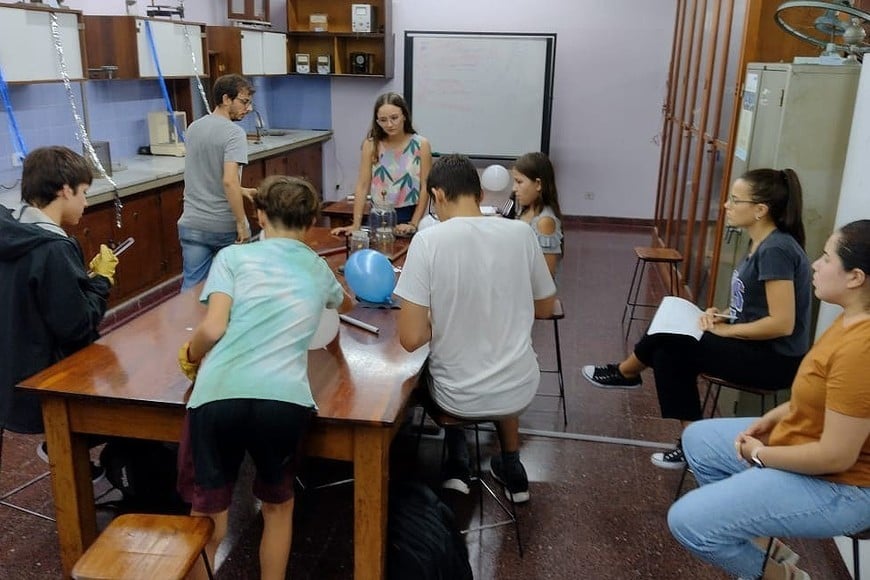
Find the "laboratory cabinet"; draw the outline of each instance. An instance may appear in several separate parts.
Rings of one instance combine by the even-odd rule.
[[[192,77],[195,73],[204,76],[208,75],[207,65],[202,56],[207,54],[205,24],[128,16],[85,16],[84,17],[85,41],[89,78],[108,78],[121,79],[156,78],[158,74],[146,28],[146,22],[150,24],[156,53],[162,75],[167,78]]]
[[[800,179],[803,193],[803,220],[806,232],[806,251],[811,260],[820,255],[833,227],[838,201],[860,71],[860,66],[774,63],[750,63],[746,71],[732,161],[732,175],[736,178],[748,170],[760,168],[794,169]],[[714,304],[721,307],[729,303],[731,273],[748,250],[749,236],[740,230],[726,228],[721,246]]]
[[[286,33],[231,26],[207,26],[208,51],[216,69],[216,76],[236,72],[249,76],[266,75],[283,75],[288,73],[287,38]]]
[[[0,62],[5,80],[10,83],[22,83],[63,80],[58,48],[62,50],[67,76],[73,80],[85,79],[83,60],[83,42],[81,30],[82,14],[77,11],[39,7],[32,5],[5,5],[0,5]],[[59,47],[56,45],[51,23],[51,13],[57,17]]]

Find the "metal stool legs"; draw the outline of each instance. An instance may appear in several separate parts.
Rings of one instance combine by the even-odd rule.
[[[49,521],[54,522],[55,519],[40,513],[17,505],[6,500],[23,490],[48,476],[51,473],[47,471],[46,472],[33,478],[9,491],[0,496],[0,505],[2,505],[33,516]],[[2,472],[2,459],[3,437],[5,432],[5,428],[0,428],[0,472]]]
[[[463,429],[467,428],[473,428],[475,435],[475,461],[476,471],[472,476],[472,481],[478,482],[478,506],[481,525],[461,530],[462,534],[513,524],[515,531],[519,556],[523,558],[523,548],[515,502],[509,500],[510,508],[502,502],[493,488],[483,478],[481,466],[480,437],[480,430],[479,426],[482,421],[458,421],[454,424],[447,425],[436,417],[431,418],[443,429],[454,427]],[[508,516],[507,520],[490,524],[483,524],[484,509],[483,494],[485,490],[496,502],[502,511]],[[421,417],[417,439],[417,447],[419,456],[419,447],[423,425],[427,411],[424,405],[424,412]],[[445,438],[442,444],[441,466],[445,465],[447,452],[445,432]]]
[[[542,393],[538,393],[537,396],[548,397],[559,397],[562,410],[564,427],[568,425],[564,385],[563,370],[559,329],[559,320],[564,319],[564,312],[561,302],[557,299],[552,316],[545,318],[540,318],[537,320],[552,320],[554,327],[554,339],[556,362],[556,369],[540,369],[540,373],[547,373],[556,374],[558,383],[559,390],[559,394]]]
[[[512,500],[508,501],[510,508],[502,502],[495,490],[489,485],[483,477],[481,468],[480,433],[479,422],[473,422],[466,426],[472,427],[475,435],[475,449],[476,471],[472,476],[472,481],[476,481],[479,485],[478,492],[478,502],[480,525],[460,530],[464,534],[494,528],[506,525],[513,524],[515,531],[519,556],[523,558],[523,548],[515,504]],[[484,490],[488,493],[495,501],[508,518],[504,521],[487,524],[483,524],[484,508]],[[442,465],[444,465],[446,458],[446,436],[442,447]]]
[[[668,271],[668,295],[674,295],[678,293],[679,280],[677,268],[682,261],[682,255],[676,250],[669,248],[635,247],[634,250],[637,257],[620,324],[625,325],[626,314],[628,317],[628,323],[625,334],[625,341],[629,337],[632,324],[634,320],[649,320],[635,316],[637,308],[656,308],[657,304],[649,304],[638,302],[647,263],[663,263],[667,265]]]
[[[747,387],[726,382],[711,376],[702,375],[702,379],[707,381],[708,385],[701,407],[702,413],[702,417],[712,394],[713,401],[709,416],[711,419],[715,414],[718,407],[718,402],[723,384],[728,387],[739,391],[748,392],[758,396],[760,399],[760,416],[764,414],[766,407],[766,402],[768,395],[773,397],[774,406],[778,405],[778,391],[768,391]],[[689,468],[687,463],[683,468],[674,498],[675,502],[681,495],[682,491]]]

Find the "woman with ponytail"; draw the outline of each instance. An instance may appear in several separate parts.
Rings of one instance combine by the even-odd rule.
[[[790,387],[803,356],[810,347],[811,286],[810,263],[803,248],[805,236],[802,220],[802,189],[794,170],[757,169],[746,173],[734,182],[724,207],[728,225],[745,229],[751,239],[748,254],[732,273],[730,306],[723,312],[711,307],[700,317],[699,326],[704,332],[700,340],[676,334],[645,335],[636,345],[633,353],[621,363],[602,366],[585,365],[581,373],[595,386],[608,389],[641,387],[641,370],[652,366],[663,418],[679,419],[684,426],[703,417],[697,385],[697,374],[706,373],[736,383],[774,391]],[[651,460],[656,466],[676,469],[685,466],[682,445],[679,441],[674,450],[652,454]]]

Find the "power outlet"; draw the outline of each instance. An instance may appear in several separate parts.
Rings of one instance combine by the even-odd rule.
[[[583,194],[583,198],[586,200],[594,200],[595,198],[595,193],[593,192],[586,192]]]
[[[21,167],[23,163],[22,159],[19,155],[18,153],[13,153],[11,156],[11,163],[13,167]]]

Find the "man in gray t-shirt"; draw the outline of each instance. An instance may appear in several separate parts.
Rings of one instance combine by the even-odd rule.
[[[222,248],[250,237],[250,228],[244,209],[243,196],[251,197],[255,189],[242,187],[240,181],[241,167],[247,163],[247,145],[245,131],[234,122],[242,119],[252,108],[253,87],[242,75],[230,74],[216,79],[213,91],[214,109],[212,113],[192,122],[186,133],[186,145],[184,207],[178,226],[183,260],[183,291],[206,279],[214,255]]]

